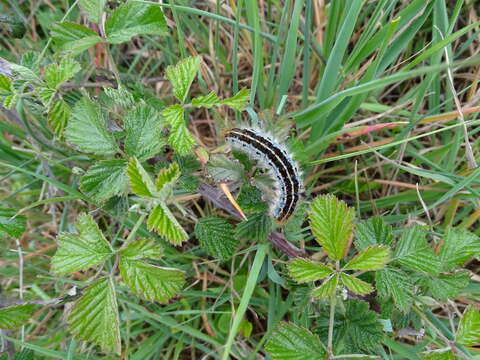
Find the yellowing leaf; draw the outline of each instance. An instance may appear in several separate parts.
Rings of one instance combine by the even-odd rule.
[[[355,277],[347,275],[348,274],[342,273],[340,275],[342,283],[352,292],[360,295],[364,295],[370,293],[374,290],[373,286],[366,282]]]
[[[299,283],[303,283],[318,280],[328,276],[333,273],[333,270],[329,267],[320,263],[300,258],[292,260],[290,264],[288,264],[288,269],[291,276]]]
[[[339,280],[339,278],[338,274],[335,274],[325,281],[323,283],[320,287],[315,288],[311,293],[313,297],[318,298],[323,298],[330,297],[334,293],[336,288],[337,288]]]
[[[389,248],[385,246],[372,246],[368,247],[360,252],[352,259],[345,265],[344,270],[350,270],[354,269],[359,270],[375,270],[380,269],[384,267],[388,261],[390,257]]]

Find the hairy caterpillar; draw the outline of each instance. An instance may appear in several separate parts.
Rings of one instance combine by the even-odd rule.
[[[301,196],[303,196],[303,184],[298,167],[296,163],[285,147],[281,145],[270,136],[261,131],[250,128],[235,128],[226,132],[225,139],[233,148],[244,152],[252,158],[258,161],[263,168],[267,169],[274,181],[276,186],[275,197],[272,202],[270,209],[272,215],[278,222],[285,222],[293,213]]]

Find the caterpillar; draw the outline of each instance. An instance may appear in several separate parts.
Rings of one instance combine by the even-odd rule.
[[[285,147],[281,145],[270,136],[259,130],[244,127],[242,128],[235,128],[226,132],[225,137],[226,142],[233,148],[243,152],[253,159],[258,161],[261,167],[265,168],[275,182],[275,196],[271,204],[270,209],[271,214],[277,222],[284,223],[293,214],[300,198],[304,194],[303,182],[300,176],[300,172],[296,163]]]

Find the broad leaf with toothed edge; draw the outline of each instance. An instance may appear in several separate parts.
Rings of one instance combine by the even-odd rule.
[[[226,105],[235,110],[243,110],[248,103],[249,102],[250,92],[249,90],[244,88],[245,89],[242,89],[233,96],[229,98],[225,99],[220,102],[221,105]]]
[[[172,195],[173,188],[175,184],[181,175],[179,166],[175,161],[166,168],[161,169],[157,176],[155,183],[156,190],[160,199],[165,200]]]
[[[355,245],[357,249],[362,250],[368,247],[378,245],[384,245],[391,246],[393,243],[393,231],[392,227],[384,222],[383,218],[379,217],[373,217],[366,221],[362,221],[357,224],[356,228]]]
[[[164,237],[171,243],[174,245],[180,245],[188,239],[188,235],[178,222],[174,216],[168,208],[164,203],[160,203],[152,210],[147,220],[148,229],[156,231],[160,235]]]
[[[375,273],[376,281],[376,286],[379,296],[384,297],[391,297],[398,309],[405,313],[409,310],[413,302],[413,285],[410,281],[408,276],[404,271],[389,266],[384,269],[380,270]]]
[[[364,295],[370,293],[374,290],[373,286],[366,282],[362,280],[344,273],[341,273],[340,276],[342,283],[351,291],[356,294],[360,295]]]
[[[132,192],[139,196],[148,197],[155,197],[156,195],[154,183],[149,175],[145,170],[141,164],[137,159],[133,157],[130,160],[127,167],[127,172]]]
[[[89,196],[98,201],[104,201],[116,195],[122,195],[128,190],[127,163],[125,160],[104,160],[90,167],[86,173],[82,177],[80,181],[81,190]]]
[[[74,56],[84,51],[102,41],[102,38],[94,31],[84,26],[70,22],[63,22],[59,23],[56,23],[51,26],[51,35],[54,42],[60,49],[60,50],[68,52],[73,56]]]
[[[198,220],[195,226],[195,234],[199,241],[201,248],[205,250],[210,255],[223,259],[228,259],[232,256],[236,249],[238,242],[234,235],[234,226],[225,220],[221,218],[206,217]]]
[[[288,265],[289,275],[297,281],[295,282],[302,283],[319,280],[332,274],[333,270],[329,267],[323,264],[305,259],[301,258],[293,259]]]
[[[171,126],[170,131],[170,135],[167,141],[175,150],[179,155],[185,155],[189,154],[196,143],[195,139],[193,137],[190,133],[185,123],[184,116],[184,110],[182,106],[177,104],[170,106],[163,110],[162,114],[166,122]]]
[[[33,313],[39,306],[32,304],[24,304],[20,305],[12,306],[0,308],[0,329],[12,330],[25,324],[30,320]]]
[[[372,246],[366,248],[360,252],[352,259],[345,265],[344,270],[377,270],[383,268],[389,260],[390,256],[389,248],[385,246]]]
[[[18,210],[6,208],[0,208],[0,235],[5,233],[13,237],[19,238],[22,235],[26,228],[26,222],[27,218],[23,215],[19,215],[15,216]]]
[[[103,349],[109,352],[120,354],[121,348],[118,307],[114,284],[112,278],[104,278],[97,281],[86,289],[83,293],[82,297],[73,305],[71,312],[67,320],[70,330],[76,339],[83,340],[99,345]]]
[[[189,57],[179,61],[176,65],[167,67],[165,75],[168,80],[172,83],[173,88],[173,92],[176,98],[182,103],[184,103],[186,99],[191,85],[196,76],[199,69],[200,69],[201,57],[196,56],[194,57]]]
[[[312,293],[311,293],[314,298],[326,298],[332,296],[336,289],[338,285],[339,279],[339,275],[335,274],[328,279],[322,283],[322,285],[312,290]]]
[[[465,311],[461,320],[460,321],[455,339],[456,343],[466,346],[472,346],[480,344],[480,311],[475,309],[471,304]]]

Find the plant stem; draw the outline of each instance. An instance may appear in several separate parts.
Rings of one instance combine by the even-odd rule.
[[[330,313],[329,318],[328,339],[327,349],[328,355],[328,359],[334,359],[333,350],[333,333],[334,321],[335,313],[336,301],[336,297],[335,290],[334,292],[330,298]],[[339,261],[336,261],[336,268],[338,272],[340,268],[340,264]]]

